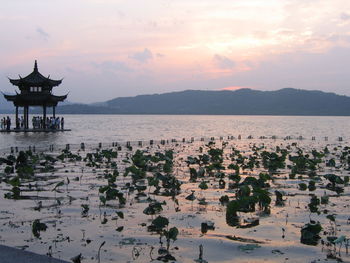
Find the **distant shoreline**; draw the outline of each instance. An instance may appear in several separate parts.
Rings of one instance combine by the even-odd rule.
[[[290,88],[286,88],[275,91],[264,91],[248,89],[242,89],[234,91],[214,91],[192,90],[159,94],[146,95],[142,95],[131,97],[121,97],[99,103],[87,104],[67,104],[59,105],[56,109],[56,114],[72,114],[135,115],[187,115],[252,116],[350,116],[350,97],[341,95],[314,90],[301,90]],[[10,114],[14,112],[7,104],[6,108],[0,109],[0,113],[5,114]],[[29,109],[31,114],[42,114],[42,109],[38,107]],[[50,114],[52,109],[48,108],[47,113]]]

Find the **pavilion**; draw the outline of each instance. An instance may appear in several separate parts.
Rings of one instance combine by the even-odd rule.
[[[53,95],[52,92],[53,87],[59,86],[62,82],[62,80],[54,80],[49,78],[51,76],[45,77],[39,72],[36,59],[33,72],[28,75],[24,77],[19,76],[19,79],[9,79],[10,83],[19,88],[20,92],[18,94],[16,90],[16,95],[9,95],[3,94],[6,100],[12,102],[16,108],[16,114],[15,118],[16,128],[12,131],[46,131],[47,129],[46,121],[47,117],[46,110],[47,112],[47,107],[52,107],[53,117],[56,118],[55,112],[55,108],[59,102],[64,101],[67,97],[67,95],[59,96]],[[43,129],[39,130],[29,129],[29,106],[41,106],[43,109]],[[21,130],[19,126],[19,117],[18,119],[19,111],[19,107],[23,107],[24,129],[25,130]]]

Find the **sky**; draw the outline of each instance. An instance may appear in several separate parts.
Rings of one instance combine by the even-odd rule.
[[[8,78],[18,78],[18,73],[23,77],[32,72],[34,60],[38,60],[39,72],[53,79],[63,79],[62,84],[54,89],[54,94],[61,95],[69,92],[68,101],[87,103],[104,101],[112,98],[186,90],[214,90],[248,88],[263,90],[275,90],[288,87],[329,92],[350,96],[350,0],[344,0],[124,0],[1,0],[0,13],[0,91],[14,93],[14,87],[9,83]]]

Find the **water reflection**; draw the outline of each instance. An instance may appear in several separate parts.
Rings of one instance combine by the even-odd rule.
[[[274,135],[282,137],[289,135],[296,137],[300,135],[307,138],[314,136],[319,139],[327,136],[331,139],[341,136],[346,138],[347,132],[350,128],[350,117],[323,117],[301,116],[231,116],[185,115],[64,115],[66,122],[66,127],[73,130],[71,132],[55,133],[19,133],[1,134],[0,148],[6,148],[12,146],[23,146],[36,145],[40,147],[46,146],[50,144],[78,144],[82,142],[91,143],[120,141],[147,140],[154,139],[158,140],[162,139],[200,137],[222,136],[230,135],[237,136],[241,134],[245,137],[252,135],[253,137],[262,136],[270,136]]]

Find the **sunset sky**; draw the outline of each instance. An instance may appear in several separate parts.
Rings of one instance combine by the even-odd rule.
[[[262,90],[274,90],[287,87],[302,89],[317,89],[350,96],[350,0],[344,0],[142,0],[8,0],[1,0],[0,15],[0,91],[14,92],[6,77],[15,78],[29,74],[33,70],[34,59],[38,60],[39,70],[54,79],[64,78],[63,83],[53,91],[59,95],[69,92],[69,100],[76,102],[96,102],[122,96],[130,96],[192,89],[215,90],[245,87]]]

